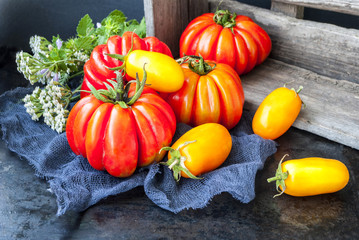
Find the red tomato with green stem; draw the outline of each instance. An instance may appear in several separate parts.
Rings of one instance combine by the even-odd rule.
[[[87,90],[80,93],[82,97],[89,95],[88,91],[90,90],[89,86],[90,84],[97,89],[106,89],[106,85],[104,83],[108,79],[112,79],[116,77],[115,71],[109,68],[115,68],[122,65],[124,63],[118,59],[110,57],[109,54],[125,55],[131,50],[143,50],[163,53],[164,54],[172,58],[172,54],[168,46],[155,37],[147,37],[143,39],[133,32],[126,32],[121,36],[118,35],[112,36],[108,39],[106,44],[99,45],[94,48],[89,59],[84,66],[84,77],[82,86],[82,90]],[[135,77],[126,75],[124,79],[129,80],[136,78]]]
[[[171,143],[176,127],[176,120],[172,109],[155,91],[145,86],[146,73],[141,84],[138,79],[136,84],[129,83],[124,87],[120,80],[119,83],[111,81],[107,84],[108,90],[97,90],[90,85],[91,90],[94,93],[82,98],[72,109],[69,115],[66,128],[66,133],[69,144],[75,154],[84,156],[89,162],[92,167],[98,170],[105,170],[110,174],[117,177],[127,177],[133,174],[136,168],[148,165],[155,161],[162,159],[164,153],[160,156],[159,151],[162,147],[167,146]],[[118,74],[117,79],[122,80],[122,75]]]
[[[271,50],[272,44],[269,35],[257,24],[249,17],[232,13],[227,10],[218,10],[214,13],[207,13],[200,16],[191,21],[182,34],[180,40],[180,56],[189,55],[201,55],[204,59],[227,64],[234,68],[239,75],[247,73],[253,69],[257,65],[263,62],[268,56]]]
[[[233,128],[239,121],[242,115],[244,100],[244,92],[242,87],[240,78],[233,68],[226,64],[216,63],[209,61],[204,61],[203,57],[192,56],[183,58],[186,60],[181,65],[184,71],[185,79],[183,86],[179,91],[162,96],[170,104],[174,111],[178,122],[182,122],[193,126],[197,126],[206,123],[219,123],[223,125],[228,129]]]

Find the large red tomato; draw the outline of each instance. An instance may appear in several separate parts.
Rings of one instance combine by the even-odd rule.
[[[260,26],[253,22],[253,20],[246,16],[233,14],[228,11],[219,10],[215,13],[207,13],[200,16],[191,21],[182,34],[180,41],[180,56],[189,55],[200,55],[206,60],[212,60],[219,63],[225,63],[234,68],[239,75],[249,72],[257,65],[263,62],[268,56],[271,50],[271,40],[269,36]]]
[[[92,167],[98,170],[106,170],[110,174],[117,177],[126,177],[132,175],[137,166],[145,166],[162,159],[164,153],[158,154],[161,148],[170,144],[176,129],[176,120],[172,109],[154,90],[142,86],[143,90],[142,95],[135,94],[137,91],[132,83],[128,93],[117,94],[115,99],[106,101],[99,100],[92,94],[85,97],[78,101],[71,111],[68,118],[66,129],[66,133],[69,144],[74,153],[86,157]],[[132,99],[133,96],[139,99]]]
[[[133,50],[143,50],[163,53],[171,57],[173,57],[171,52],[168,46],[155,37],[147,37],[142,39],[136,34],[132,32],[126,32],[121,36],[116,35],[110,37],[106,44],[99,45],[94,48],[89,59],[84,66],[84,78],[81,90],[90,91],[89,87],[89,83],[97,89],[106,89],[104,82],[109,79],[112,79],[116,77],[115,71],[108,69],[121,66],[122,62],[119,60],[106,55],[109,54],[115,54],[126,55],[132,47]],[[81,93],[81,97],[89,95],[89,93],[82,91]],[[127,80],[130,80],[128,76],[126,76]]]
[[[189,61],[182,64],[185,76],[185,81],[182,88],[176,92],[163,95],[163,98],[170,104],[174,111],[178,122],[182,122],[193,126],[197,126],[206,123],[219,123],[223,125],[228,129],[233,128],[239,121],[242,115],[244,100],[244,92],[242,87],[240,78],[233,68],[226,64],[216,63],[205,61],[200,57],[192,57]]]

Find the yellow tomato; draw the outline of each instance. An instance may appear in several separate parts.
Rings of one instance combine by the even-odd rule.
[[[298,94],[301,88],[297,91],[293,89],[289,89],[285,87],[280,88],[276,89],[267,96],[260,105],[257,110],[255,114],[253,119],[252,126],[254,133],[260,136],[265,139],[271,139],[273,140],[279,137],[287,131],[294,122],[299,114],[301,108],[302,102]]]
[[[268,182],[276,181],[277,189],[281,193],[275,196],[277,196],[283,193],[293,196],[308,196],[317,195],[336,192],[344,188],[347,184],[349,180],[349,172],[345,164],[337,160],[315,157],[310,158],[296,159],[285,161],[287,162],[282,163],[283,158],[279,164],[277,171],[276,176],[268,179]]]
[[[173,92],[177,91],[182,88],[184,81],[184,74],[182,69],[180,65],[172,58],[167,55],[160,53],[141,50],[133,50],[125,59],[125,63],[126,73],[133,78],[136,78],[136,74],[140,75],[139,76],[139,80],[143,78],[143,67],[145,63],[145,69],[147,73],[147,79],[146,83],[152,88],[157,91],[162,92]]]
[[[181,176],[188,178],[194,178],[217,168],[227,159],[232,147],[232,139],[228,130],[220,124],[216,123],[206,123],[193,128],[184,134],[170,147],[162,148],[165,150],[169,150],[168,158],[168,162],[162,164],[167,165],[174,173],[175,180],[178,182]]]

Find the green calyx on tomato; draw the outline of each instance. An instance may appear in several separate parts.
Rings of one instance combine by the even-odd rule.
[[[281,165],[284,158],[288,156],[289,155],[287,154],[283,156],[278,165],[275,176],[267,179],[268,183],[275,181],[276,181],[276,190],[280,193],[275,195],[274,194],[273,198],[277,197],[283,194],[286,188],[285,181],[288,177],[288,171],[284,172],[283,173]],[[279,187],[281,187],[282,191],[281,191]]]
[[[181,155],[179,149],[189,144],[196,142],[196,140],[192,140],[194,141],[189,141],[185,142],[179,146],[178,147],[177,149],[173,149],[172,147],[162,147],[159,152],[164,151],[169,151],[171,158],[166,162],[161,162],[160,164],[166,165],[169,169],[173,171],[173,175],[176,182],[180,182],[179,181],[181,177],[181,173],[182,171],[187,174],[190,178],[195,179],[203,179],[198,177],[197,177],[190,172],[184,164],[185,160],[186,162],[186,157]]]
[[[217,10],[214,15],[213,17],[213,21],[218,24],[226,28],[231,28],[235,26],[236,25],[236,21],[235,20],[237,15],[234,13],[232,13],[228,10]]]
[[[103,89],[96,90],[90,83],[89,86],[91,92],[97,99],[107,103],[118,104],[123,108],[127,108],[129,106],[134,104],[138,99],[141,95],[146,84],[146,80],[147,76],[145,68],[145,64],[143,67],[144,74],[141,82],[137,74],[136,79],[137,80],[128,82],[124,87],[123,80],[123,71],[116,71],[116,81],[111,80],[107,80],[108,82],[103,83],[107,86],[107,90]],[[136,81],[136,89],[134,95],[131,97],[128,96],[128,92],[130,88],[130,84],[134,83]]]
[[[189,69],[193,71],[195,73],[201,76],[207,75],[209,73],[213,70],[215,69],[216,65],[212,66],[204,61],[203,57],[202,56],[198,56],[193,55],[189,56],[185,56],[176,60],[179,64],[188,63],[188,65]]]
[[[282,163],[283,158],[288,155],[285,155],[280,162],[276,174],[276,176],[267,180],[269,182],[276,181],[277,191],[281,193],[274,196],[275,197],[281,195],[283,192],[289,195],[297,197],[311,196],[336,192],[344,188],[348,183],[350,178],[348,169],[343,162],[335,159],[322,158],[318,157],[312,157],[297,159],[292,159]]]

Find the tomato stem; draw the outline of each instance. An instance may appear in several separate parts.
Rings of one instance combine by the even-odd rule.
[[[201,76],[207,75],[210,72],[215,69],[216,65],[215,63],[212,67],[209,63],[205,62],[202,56],[188,55],[190,56],[185,56],[181,58],[176,60],[179,64],[188,63],[188,66],[190,70]]]
[[[115,88],[116,94],[116,102],[120,102],[123,101],[123,81],[122,72],[120,72],[116,71],[115,74],[116,72],[116,78],[117,83],[118,85],[116,90]]]
[[[213,17],[213,21],[218,24],[226,28],[232,28],[236,25],[236,21],[235,20],[237,16],[235,13],[232,13],[228,10],[217,10],[214,15]]]
[[[274,194],[273,198],[277,197],[283,194],[286,188],[285,181],[288,177],[289,174],[288,171],[284,172],[283,173],[281,165],[284,158],[288,156],[288,154],[285,154],[280,161],[278,165],[278,167],[276,171],[276,175],[273,177],[267,179],[268,184],[269,183],[275,181],[276,181],[276,190],[280,193],[275,195]],[[281,188],[282,190],[279,189]]]
[[[147,73],[145,69],[146,62],[143,66],[143,70],[144,72],[142,81],[140,82],[137,72],[136,75],[136,89],[135,93],[130,99],[127,103],[127,105],[131,105],[135,103],[139,98],[141,95],[146,84],[147,74]]]
[[[128,106],[134,104],[140,97],[146,84],[146,80],[147,76],[145,69],[145,63],[143,67],[144,73],[142,83],[139,79],[138,74],[136,74],[136,87],[134,95],[128,100],[128,94],[130,86],[133,82],[132,80],[124,86],[123,79],[123,71],[119,72],[120,71],[115,71],[116,75],[116,81],[109,79],[104,83],[107,89],[102,89],[96,90],[89,82],[88,85],[92,94],[101,101],[115,104],[119,104],[123,108],[128,108]]]
[[[190,177],[190,178],[195,179],[203,179],[198,177],[197,177],[190,172],[187,168],[184,163],[186,161],[186,157],[181,155],[180,151],[178,150],[189,144],[196,142],[196,140],[192,140],[194,141],[189,141],[185,142],[179,146],[178,146],[177,150],[170,147],[164,147],[160,149],[160,154],[162,150],[169,151],[170,157],[167,162],[161,162],[160,164],[166,165],[169,169],[173,171],[173,175],[176,182],[180,180],[182,171]]]
[[[296,90],[297,95],[298,94],[302,91],[303,87],[304,86],[301,86],[297,89],[299,90]]]

